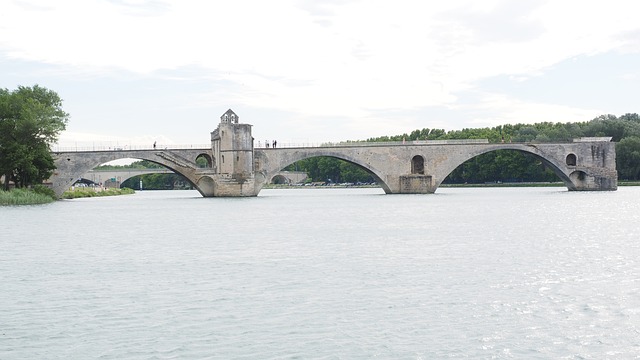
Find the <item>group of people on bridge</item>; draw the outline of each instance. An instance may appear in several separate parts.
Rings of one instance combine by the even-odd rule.
[[[278,141],[274,140],[272,142],[272,148],[276,148],[277,144],[277,142]],[[269,142],[268,140],[265,140],[265,147],[268,148],[270,147]],[[258,147],[261,147],[261,145],[259,141],[258,143]]]

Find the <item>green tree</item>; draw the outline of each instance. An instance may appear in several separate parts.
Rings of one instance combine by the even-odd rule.
[[[16,187],[24,187],[35,184],[40,183],[50,177],[55,167],[50,151],[50,145],[57,140],[59,133],[65,129],[69,115],[62,110],[62,101],[57,93],[40,86],[36,85],[32,87],[19,86],[15,91],[0,88],[0,173],[4,175],[5,180],[3,186],[7,190],[9,181],[13,181]]]
[[[620,178],[627,180],[640,180],[640,137],[636,136],[633,136],[622,139],[616,146],[616,155],[617,167]]]

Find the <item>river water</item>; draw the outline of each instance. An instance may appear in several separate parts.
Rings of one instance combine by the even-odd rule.
[[[384,195],[381,189],[320,189],[264,190],[255,198],[203,198],[195,191],[146,191],[127,196],[66,200],[45,206],[0,207],[0,359],[308,359],[437,359],[450,358],[603,359],[638,358],[640,351],[640,188],[621,188],[616,192],[569,192],[562,188],[532,188],[440,189],[434,195]]]

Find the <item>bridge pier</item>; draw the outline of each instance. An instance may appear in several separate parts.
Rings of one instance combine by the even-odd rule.
[[[246,178],[235,178],[230,176],[212,175],[202,175],[197,181],[196,187],[203,197],[250,197],[258,195],[259,189],[256,191],[256,183],[254,177]]]
[[[413,174],[411,175],[407,175],[399,176],[399,189],[398,193],[405,194],[423,194],[434,193],[435,191],[432,185],[432,175],[425,175]]]
[[[569,175],[570,181],[568,188],[571,191],[609,191],[617,189],[617,173],[615,172],[594,171],[594,169],[590,169],[586,171],[582,170],[576,170]]]

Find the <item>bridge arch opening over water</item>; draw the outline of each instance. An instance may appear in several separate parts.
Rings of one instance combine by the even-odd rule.
[[[461,164],[448,174],[443,183],[448,184],[473,184],[496,183],[541,182],[555,182],[561,180],[541,159],[532,154],[526,152],[515,150],[495,150],[478,155],[466,161]]]
[[[452,170],[446,174],[445,179],[442,183],[474,183],[479,184],[484,183],[507,182],[511,183],[524,182],[563,182],[569,190],[576,190],[576,182],[562,168],[561,164],[535,151],[529,150],[534,148],[524,147],[518,144],[512,148],[490,148],[478,152],[460,163]],[[464,178],[471,173],[475,173],[474,178],[466,179]],[[488,179],[487,174],[493,176]],[[472,169],[464,169],[468,166]]]
[[[131,159],[136,160],[129,165],[137,165],[133,167],[127,166],[121,166],[101,168],[103,164],[99,165],[85,174],[94,183],[103,185],[105,188],[116,187],[120,188],[127,187],[135,190],[152,189],[166,189],[185,188],[189,189],[193,187],[193,183],[188,179],[179,173],[167,166],[158,162],[144,159]]]
[[[384,180],[377,174],[375,170],[364,165],[360,162],[351,158],[345,154],[340,154],[330,149],[319,149],[317,148],[312,151],[298,153],[294,156],[283,161],[278,166],[272,167],[272,172],[279,172],[283,170],[292,170],[296,169],[294,165],[298,162],[311,161],[321,161],[325,159],[333,163],[324,165],[336,168],[334,172],[329,174],[324,179],[313,179],[331,183],[358,183],[356,182],[376,183],[388,192],[391,192]],[[348,177],[344,178],[336,177],[336,173],[341,166],[344,171],[344,165],[351,166],[357,171],[361,171],[361,174],[350,174],[355,177]],[[364,181],[358,180],[360,176],[368,177]],[[317,175],[311,173],[308,175],[312,178]],[[324,150],[321,154],[318,150]],[[299,170],[302,165],[298,165]]]

